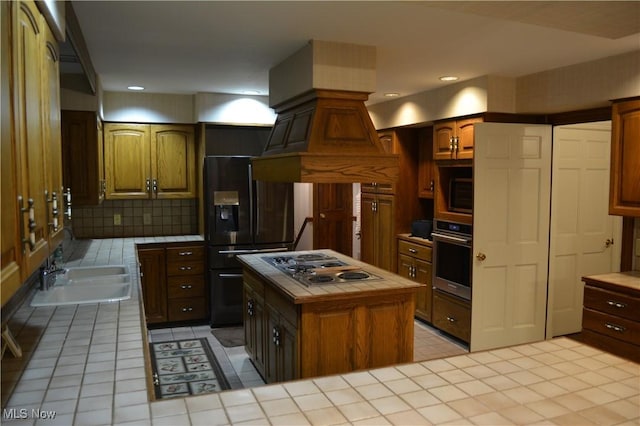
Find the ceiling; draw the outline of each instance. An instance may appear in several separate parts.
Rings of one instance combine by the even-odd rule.
[[[268,73],[271,68],[301,48],[311,39],[376,46],[377,55],[377,91],[370,96],[370,104],[386,100],[383,93],[394,92],[404,96],[451,84],[439,81],[439,76],[456,75],[462,81],[485,75],[516,77],[624,53],[640,49],[640,1],[533,1],[439,1],[112,1],[74,1],[73,5],[94,67],[105,91],[126,91],[129,85],[143,85],[148,93],[191,94],[199,92],[268,95]]]

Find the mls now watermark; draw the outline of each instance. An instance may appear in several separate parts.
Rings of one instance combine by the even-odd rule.
[[[23,409],[12,408],[10,409],[3,409],[3,418],[6,419],[54,419],[56,416],[56,411],[49,410],[31,409],[21,408]]]

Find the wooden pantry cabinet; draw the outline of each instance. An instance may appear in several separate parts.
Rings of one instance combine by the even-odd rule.
[[[387,153],[398,154],[400,173],[398,181],[393,184],[361,183],[361,259],[365,262],[392,272],[397,270],[397,250],[396,235],[400,233],[409,232],[412,221],[418,218],[429,216],[420,203],[418,196],[418,162],[419,154],[418,129],[396,129],[378,132],[380,139]]]
[[[196,321],[207,320],[209,316],[208,307],[208,293],[205,280],[204,251],[204,244],[195,242],[187,243],[145,244],[137,246],[138,259],[140,266],[140,274],[146,321],[151,325],[188,321]]]
[[[152,199],[197,198],[196,186],[195,139],[195,130],[193,125],[159,125],[116,123],[104,123],[104,153],[107,199]]]
[[[73,206],[92,206],[99,205],[104,200],[106,188],[104,169],[103,153],[104,147],[102,122],[95,111],[81,111],[63,110],[61,115],[62,119],[62,139],[64,187],[71,189]]]
[[[415,282],[426,284],[426,287],[421,287],[417,292],[415,316],[430,323],[432,322],[432,242],[421,238],[411,237],[410,234],[398,234],[398,274]]]
[[[59,106],[59,51],[58,44],[35,2],[27,1],[1,2],[0,9],[2,24],[2,147],[1,260],[1,297],[3,305],[18,291],[24,281],[36,271],[63,239],[64,218],[63,217]],[[57,198],[54,203],[53,192]]]
[[[640,217],[640,97],[616,102],[612,106],[612,128],[610,193],[609,214],[616,215]]]
[[[468,160],[473,158],[474,140],[474,124],[484,121],[482,117],[475,117],[443,121],[435,123],[433,127],[433,160]]]

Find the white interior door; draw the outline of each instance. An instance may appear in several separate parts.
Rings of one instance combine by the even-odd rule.
[[[583,298],[582,276],[618,271],[620,263],[620,243],[622,218],[608,215],[610,162],[611,121],[555,127],[553,131],[553,156],[549,282],[547,329],[547,338],[581,331]]]
[[[547,288],[551,162],[551,126],[492,123],[475,124],[474,161],[474,233],[473,242],[474,254],[472,293],[472,316],[470,350],[474,351],[542,340],[545,336]]]

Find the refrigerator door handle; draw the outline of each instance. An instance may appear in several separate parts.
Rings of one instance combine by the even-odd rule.
[[[221,250],[217,252],[220,254],[236,254],[234,255],[249,254],[270,253],[287,251],[287,248],[283,247],[281,248],[258,249],[252,249],[230,250]]]
[[[254,202],[254,188],[252,172],[252,165],[249,161],[248,170],[248,174],[249,196],[249,211],[250,235],[254,238],[255,227],[254,222],[255,222],[254,213],[255,209]]]

